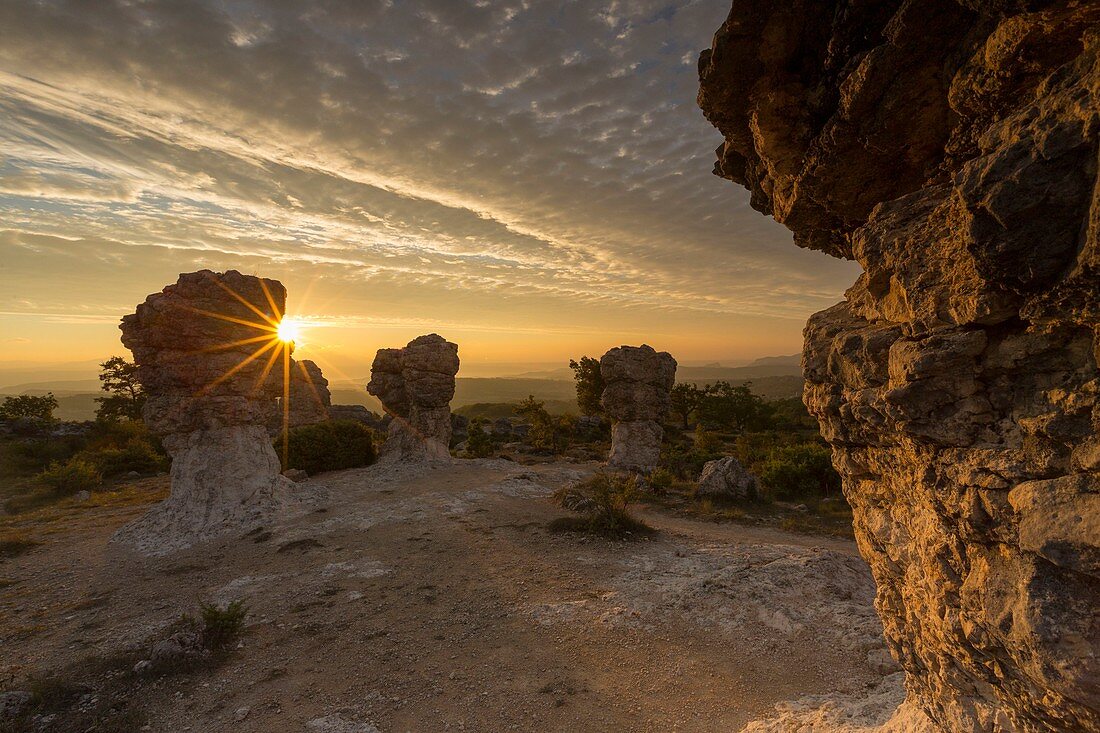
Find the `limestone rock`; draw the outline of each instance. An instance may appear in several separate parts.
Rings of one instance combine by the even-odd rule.
[[[812,317],[805,331],[805,400],[830,443],[853,514],[857,541],[877,580],[877,605],[892,652],[906,670],[912,699],[945,731],[1100,731],[1100,585],[1096,496],[1100,495],[1100,190],[1097,186],[1097,152],[1100,141],[1100,4],[1071,2],[891,2],[739,0],[700,61],[700,107],[724,137],[715,172],[750,189],[752,206],[790,227],[798,244],[858,261],[865,269],[842,303]]]
[[[289,397],[287,415],[289,427],[295,427],[329,420],[329,410],[331,406],[331,397],[328,387],[329,383],[316,363],[310,360],[293,360],[294,365],[289,372]]]
[[[606,385],[600,399],[607,415],[613,419],[611,447],[608,464],[615,468],[646,471],[654,468],[659,461],[663,430],[661,423],[667,416],[671,407],[670,394],[675,378],[676,360],[666,352],[657,352],[647,344],[639,347],[622,346],[611,349],[600,360],[601,374]]]
[[[367,391],[379,398],[388,414],[393,417],[387,431],[387,439],[380,455],[383,460],[418,460],[449,461],[452,424],[449,404],[454,395],[456,374],[459,368],[458,346],[435,334],[417,337],[402,349],[380,349],[375,358]]]
[[[757,478],[747,471],[736,457],[729,456],[708,462],[704,466],[698,481],[697,496],[712,498],[742,499],[756,497],[758,490]]]
[[[286,295],[281,283],[231,271],[221,274],[205,270],[180,276],[178,282],[151,296],[121,323],[123,344],[133,352],[140,380],[148,397],[142,414],[148,427],[160,436],[172,459],[170,496],[143,517],[119,530],[115,539],[150,554],[162,554],[228,533],[251,529],[299,500],[290,481],[280,476],[280,463],[266,428],[278,415],[277,398],[282,396],[284,367],[293,375],[299,368],[290,355],[292,347],[277,340],[274,327],[283,312]]]

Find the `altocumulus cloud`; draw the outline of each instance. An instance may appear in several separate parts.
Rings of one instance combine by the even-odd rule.
[[[749,210],[744,192],[709,175],[717,136],[695,108],[695,58],[729,8],[725,0],[682,2],[383,0],[67,2],[13,0],[0,5],[0,241],[14,281],[0,309],[43,294],[33,279],[77,267],[91,277],[132,279],[151,270],[182,271],[196,263],[257,269],[270,265],[351,286],[365,286],[411,310],[420,299],[452,313],[472,313],[499,302],[544,314],[540,323],[552,329],[560,305],[648,312],[665,319],[765,315],[798,319],[836,300],[853,267],[793,248],[781,227]]]

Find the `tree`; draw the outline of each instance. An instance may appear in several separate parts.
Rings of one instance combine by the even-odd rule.
[[[690,383],[678,383],[673,386],[670,394],[671,400],[671,406],[673,413],[681,417],[683,428],[688,430],[690,414],[697,409],[702,395],[701,389]]]
[[[706,385],[697,408],[697,412],[701,422],[712,428],[729,428],[739,433],[748,429],[759,428],[766,424],[771,414],[771,409],[763,399],[751,391],[751,383],[746,383],[735,386],[727,381],[721,380],[711,385]]]
[[[60,405],[51,391],[45,395],[39,396],[26,395],[12,396],[5,397],[0,406],[0,418],[12,420],[20,418],[30,418],[48,422],[53,420],[53,411]]]
[[[467,446],[465,451],[467,455],[476,458],[483,458],[491,456],[493,452],[493,445],[491,435],[485,429],[486,420],[482,418],[475,418],[470,422],[468,430]]]
[[[578,406],[582,414],[589,416],[599,416],[603,414],[601,399],[605,384],[602,376],[599,360],[586,356],[582,356],[579,361],[570,359],[569,366],[573,370],[576,389]]]
[[[530,425],[528,437],[533,447],[554,452],[562,452],[568,447],[572,428],[572,419],[568,416],[553,416],[545,409],[544,402],[536,400],[533,395],[529,396],[514,408],[515,413],[525,419]]]
[[[96,412],[98,419],[110,422],[116,422],[123,419],[134,420],[141,419],[142,408],[146,398],[138,377],[138,366],[119,356],[115,356],[100,365],[102,370],[99,376],[103,389],[109,396],[95,398],[100,405]]]

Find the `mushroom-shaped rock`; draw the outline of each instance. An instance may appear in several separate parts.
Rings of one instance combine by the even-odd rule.
[[[648,345],[636,346],[622,346],[611,349],[600,359],[601,373],[605,386],[601,399],[605,412],[613,419],[611,447],[608,464],[613,468],[644,471],[650,470],[658,464],[664,431],[662,425],[670,410],[670,394],[675,379],[676,361],[669,353],[656,351]]]
[[[372,367],[371,379],[366,390],[381,401],[384,409],[394,418],[389,425],[387,439],[381,453],[381,460],[436,461],[450,461],[449,445],[452,431],[450,404],[455,392],[455,376],[459,368],[458,346],[434,333],[413,339],[404,348],[385,348],[378,351]]]
[[[280,476],[280,464],[266,426],[278,416],[277,400],[283,393],[284,363],[292,374],[298,369],[290,354],[292,346],[278,340],[275,328],[283,312],[286,294],[281,283],[231,271],[221,274],[206,270],[181,275],[176,283],[149,297],[121,322],[123,344],[132,351],[147,398],[142,416],[150,430],[159,435],[172,460],[170,497],[138,520],[120,529],[115,539],[148,554],[164,554],[207,539],[252,528],[298,500],[289,481]]]

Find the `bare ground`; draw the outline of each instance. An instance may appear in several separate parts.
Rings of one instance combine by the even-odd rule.
[[[116,527],[141,514],[164,487],[153,482],[27,520],[4,520],[40,545],[0,563],[0,640],[5,688],[92,655],[109,655],[142,643],[203,601],[244,600],[250,610],[241,644],[220,667],[141,688],[148,731],[327,731],[334,733],[455,730],[658,731],[786,731],[866,731],[882,723],[902,698],[899,678],[882,645],[869,573],[849,541],[791,534],[768,528],[699,522],[656,512],[641,513],[658,534],[625,543],[548,531],[547,524],[563,513],[546,498],[556,487],[592,472],[595,464],[518,465],[507,461],[463,461],[450,468],[379,466],[321,475],[301,485],[302,492],[323,489],[328,498],[317,508],[253,535],[153,559],[135,556],[107,543]]]

